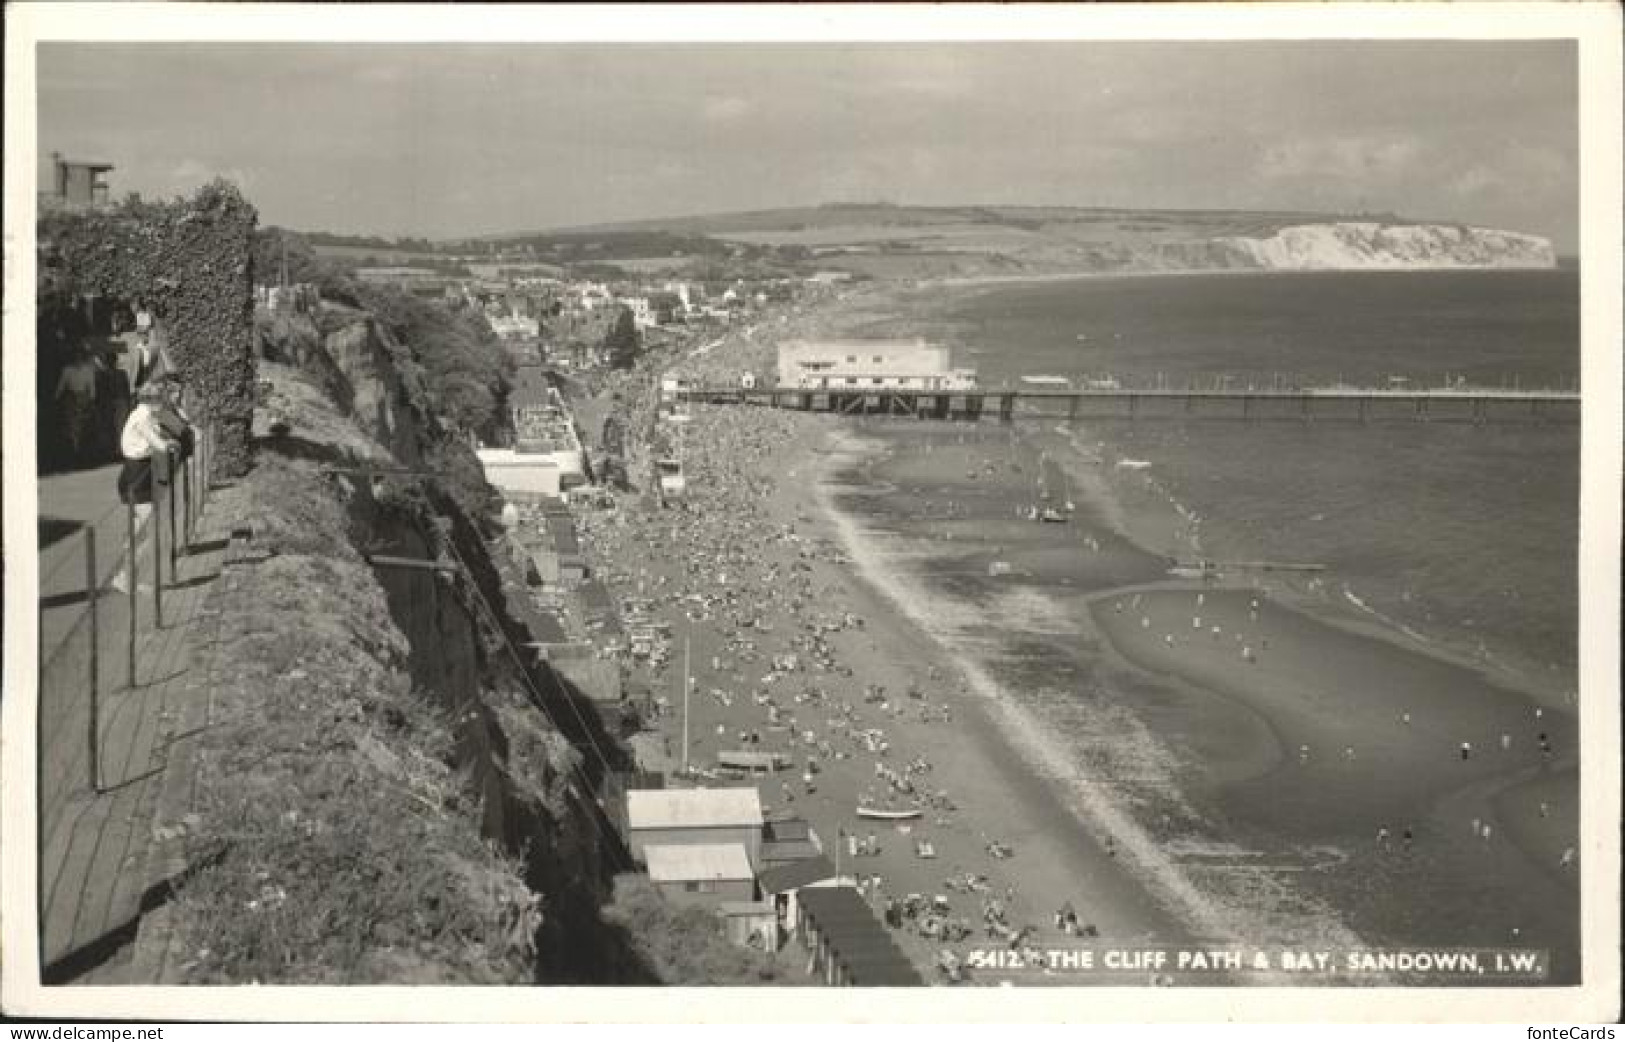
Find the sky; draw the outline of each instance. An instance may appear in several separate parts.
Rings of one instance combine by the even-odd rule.
[[[1570,253],[1578,240],[1578,89],[1573,41],[1432,41],[647,44],[39,44],[37,73],[40,152],[111,161],[113,193],[171,197],[220,174],[239,183],[267,223],[309,230],[438,238],[839,201],[1391,212],[1538,233]]]

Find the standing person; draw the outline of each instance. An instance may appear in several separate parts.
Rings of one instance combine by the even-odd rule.
[[[183,406],[184,382],[179,376],[171,373],[157,379],[156,384],[162,399],[161,404],[156,413],[157,419],[165,435],[179,445],[178,463],[190,457],[195,447],[196,437],[195,426]]]
[[[164,327],[154,321],[148,312],[142,310],[137,313],[135,335],[126,359],[126,373],[133,393],[141,388],[174,372],[175,368],[167,350],[168,336]]]
[[[87,449],[95,446],[97,440],[94,425],[97,413],[98,361],[88,347],[81,343],[74,348],[70,362],[61,372],[55,388],[53,399],[60,417],[72,464],[84,463]]]
[[[153,513],[153,479],[152,458],[154,454],[180,449],[180,441],[166,433],[161,417],[165,408],[164,393],[158,386],[150,385],[137,392],[136,404],[126,420],[120,439],[120,449],[124,462],[118,478],[118,491],[121,502],[134,505],[138,535],[136,544],[131,550],[131,557],[140,565],[150,534],[146,523]],[[121,593],[131,593],[130,560],[126,561],[110,584]],[[139,589],[144,592],[151,587],[142,582]]]

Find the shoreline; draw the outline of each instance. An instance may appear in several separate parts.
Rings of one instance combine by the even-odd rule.
[[[1382,871],[1407,876],[1406,886],[1436,888],[1453,873],[1482,877],[1471,890],[1485,900],[1500,887],[1519,893],[1541,893],[1550,907],[1542,911],[1539,902],[1513,902],[1524,934],[1553,936],[1555,947],[1565,947],[1554,939],[1570,932],[1562,923],[1566,901],[1561,883],[1553,890],[1556,856],[1568,841],[1547,829],[1543,849],[1533,850],[1528,842],[1536,805],[1526,799],[1518,818],[1493,817],[1501,835],[1518,841],[1508,850],[1506,843],[1497,844],[1491,874],[1487,876],[1471,862],[1484,858],[1484,850],[1457,842],[1453,829],[1433,808],[1456,796],[1461,784],[1448,780],[1456,775],[1439,775],[1435,767],[1452,759],[1454,742],[1468,735],[1482,753],[1472,766],[1475,775],[1487,767],[1495,780],[1476,779],[1471,786],[1480,791],[1459,815],[1464,829],[1470,817],[1492,822],[1492,804],[1502,808],[1515,801],[1530,779],[1505,775],[1506,767],[1484,760],[1483,751],[1493,751],[1497,732],[1516,733],[1514,757],[1527,759],[1534,751],[1528,711],[1532,704],[1515,689],[1493,685],[1495,694],[1485,701],[1485,671],[1477,665],[1450,660],[1428,648],[1417,648],[1409,638],[1371,626],[1334,625],[1314,613],[1303,611],[1289,598],[1275,597],[1267,604],[1266,613],[1287,616],[1273,622],[1272,629],[1281,628],[1277,647],[1259,660],[1297,659],[1296,676],[1283,687],[1277,679],[1274,701],[1261,705],[1251,689],[1263,674],[1248,674],[1239,657],[1186,665],[1171,681],[1183,694],[1173,695],[1179,713],[1215,728],[1221,741],[1205,734],[1179,761],[1185,775],[1193,771],[1213,772],[1227,764],[1236,777],[1226,779],[1230,787],[1242,790],[1239,798],[1200,778],[1192,792],[1208,813],[1196,832],[1246,846],[1255,841],[1273,849],[1286,840],[1293,859],[1291,837],[1301,834],[1310,854],[1328,841],[1336,852],[1333,860],[1315,867],[1316,857],[1307,855],[1312,874],[1303,878],[1318,881],[1313,891],[1337,898],[1326,905],[1341,917],[1351,909],[1364,921],[1378,923],[1378,935],[1392,938],[1393,923],[1384,926],[1382,914],[1372,918],[1369,896],[1347,891],[1352,870],[1339,873],[1336,865],[1368,861],[1372,834],[1385,818],[1396,846],[1401,828],[1415,826],[1419,846],[1438,846],[1410,865],[1379,866]],[[1416,730],[1435,729],[1433,758],[1418,746],[1391,764],[1398,787],[1382,779],[1381,770],[1364,782],[1357,781],[1363,771],[1337,769],[1304,792],[1301,779],[1290,777],[1297,762],[1284,755],[1282,746],[1295,749],[1306,737],[1317,751],[1315,770],[1329,749],[1358,748],[1359,765],[1366,773],[1375,769],[1373,755],[1387,764],[1383,750],[1397,748],[1391,731],[1403,710],[1416,712]],[[1093,586],[1086,592],[1067,592],[1066,578],[1039,585],[1039,596],[1073,598],[1099,605],[1119,595],[1126,599],[1137,591],[1148,594],[1147,600],[1168,601],[1205,595],[1210,602],[1209,612],[1219,611],[1219,601],[1246,601],[1253,586],[1226,584],[1210,587],[1161,576],[1149,582]],[[1096,656],[1168,685],[1168,670],[1156,659],[1167,624],[1160,624],[1150,648],[1136,650],[1127,635],[1101,623],[1099,618],[1080,618],[1077,640],[1087,647],[1092,633],[1103,639]],[[1215,832],[1211,812],[1218,811],[1223,819],[1240,812],[1245,821],[1248,805],[1265,806],[1282,801],[1275,789],[1301,796],[1299,811],[1258,832],[1254,829]],[[903,606],[938,601],[947,590],[931,586],[919,587],[905,582],[893,599]],[[1360,698],[1361,684],[1393,685],[1385,694],[1392,701],[1401,692],[1418,701],[1407,708],[1396,702],[1388,709],[1377,710],[1382,703]],[[1563,713],[1545,719],[1561,749],[1573,749],[1572,719]],[[1556,825],[1571,818],[1576,808],[1566,799],[1554,802],[1551,818],[1538,813],[1539,823]],[[1332,691],[1347,691],[1345,695],[1323,695],[1303,706],[1295,692],[1325,684],[1333,684]],[[1179,744],[1192,736],[1178,728],[1168,732],[1168,706],[1157,710],[1162,736]],[[930,455],[920,454],[911,487],[918,487],[922,475],[944,467],[940,459],[927,464]],[[908,468],[894,464],[872,478],[882,485],[899,482]],[[1138,518],[1134,509],[1088,511],[1106,518],[1120,513],[1130,518],[1126,529],[1134,532]],[[1328,832],[1319,826],[1317,819],[1326,813],[1349,820]],[[1359,705],[1367,717],[1348,731],[1348,707]],[[1431,704],[1435,692],[1454,692],[1449,703],[1435,712]],[[1447,872],[1425,863],[1437,857],[1460,863]],[[1561,755],[1551,770],[1565,778],[1571,766]],[[1412,811],[1409,806],[1422,795],[1412,783],[1424,783],[1430,795]],[[1240,629],[1235,618],[1224,619],[1225,640]],[[1483,943],[1505,942],[1505,936],[1479,933],[1477,940]],[[1056,534],[1060,528],[1028,525],[1026,532]],[[1310,912],[1300,927],[1315,930],[1316,913]],[[977,595],[955,587],[949,601]],[[892,540],[876,541],[876,552],[885,555]],[[1202,871],[1221,891],[1229,882]],[[954,609],[933,605],[933,611],[954,617]],[[1004,540],[995,527],[986,538]],[[1263,732],[1267,737],[1244,737],[1247,731]],[[1253,717],[1254,725],[1238,722],[1238,717]],[[914,585],[932,574],[927,566]],[[1406,814],[1413,814],[1420,820],[1406,823]],[[998,451],[978,447],[973,454]],[[1571,973],[1575,968],[1565,963],[1561,971]],[[1231,606],[1228,615],[1245,614]],[[867,495],[854,502],[869,504]],[[1339,707],[1338,699],[1354,699]],[[1031,753],[1031,747],[1022,744],[1021,751]],[[1479,917],[1487,924],[1496,917]],[[1356,815],[1356,805],[1367,808]],[[1190,616],[1184,616],[1188,633]],[[909,565],[909,573],[921,570]],[[1128,631],[1138,637],[1140,630]]]
[[[1294,276],[1383,274],[1423,274],[1431,272],[1494,271],[1521,272],[1568,270],[1559,264],[1547,266],[1484,265],[1449,265],[1383,266],[1344,268],[1230,268],[1152,269],[1076,272],[1052,272],[1027,274],[952,276],[918,280],[912,285],[917,289],[950,289],[1006,286],[1027,283],[1049,283],[1105,279],[1129,279],[1171,277]]]

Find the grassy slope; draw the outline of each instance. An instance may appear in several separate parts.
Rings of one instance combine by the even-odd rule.
[[[200,751],[195,816],[188,824],[189,863],[204,866],[179,890],[173,910],[186,983],[525,983],[531,979],[539,905],[514,863],[481,838],[478,799],[455,770],[452,722],[412,684],[406,670],[408,650],[373,575],[351,542],[350,521],[331,479],[318,475],[315,464],[263,450],[250,474],[222,494],[233,511],[251,521],[261,561],[233,567],[211,600],[218,627],[195,663],[214,689],[213,722]],[[385,455],[285,367],[269,366],[279,412],[296,430],[366,458]]]

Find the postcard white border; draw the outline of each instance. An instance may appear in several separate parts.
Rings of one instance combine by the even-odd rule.
[[[6,40],[4,463],[6,569],[4,697],[0,747],[4,811],[0,845],[0,1000],[6,1013],[71,1017],[348,1021],[861,1022],[1235,1021],[1582,1022],[1614,1019],[1619,999],[1619,571],[1621,482],[1621,81],[1620,10],[1613,4],[1236,4],[1085,7],[1081,5],[742,5],[442,8],[411,5],[66,4],[9,6]],[[775,990],[731,992],[718,989],[166,988],[46,988],[39,986],[35,932],[34,698],[37,642],[33,368],[32,343],[34,302],[35,110],[33,44],[43,40],[183,41],[592,42],[1396,39],[1575,39],[1580,51],[1583,351],[1581,632],[1585,985],[1559,989],[1170,989],[1087,989]]]

